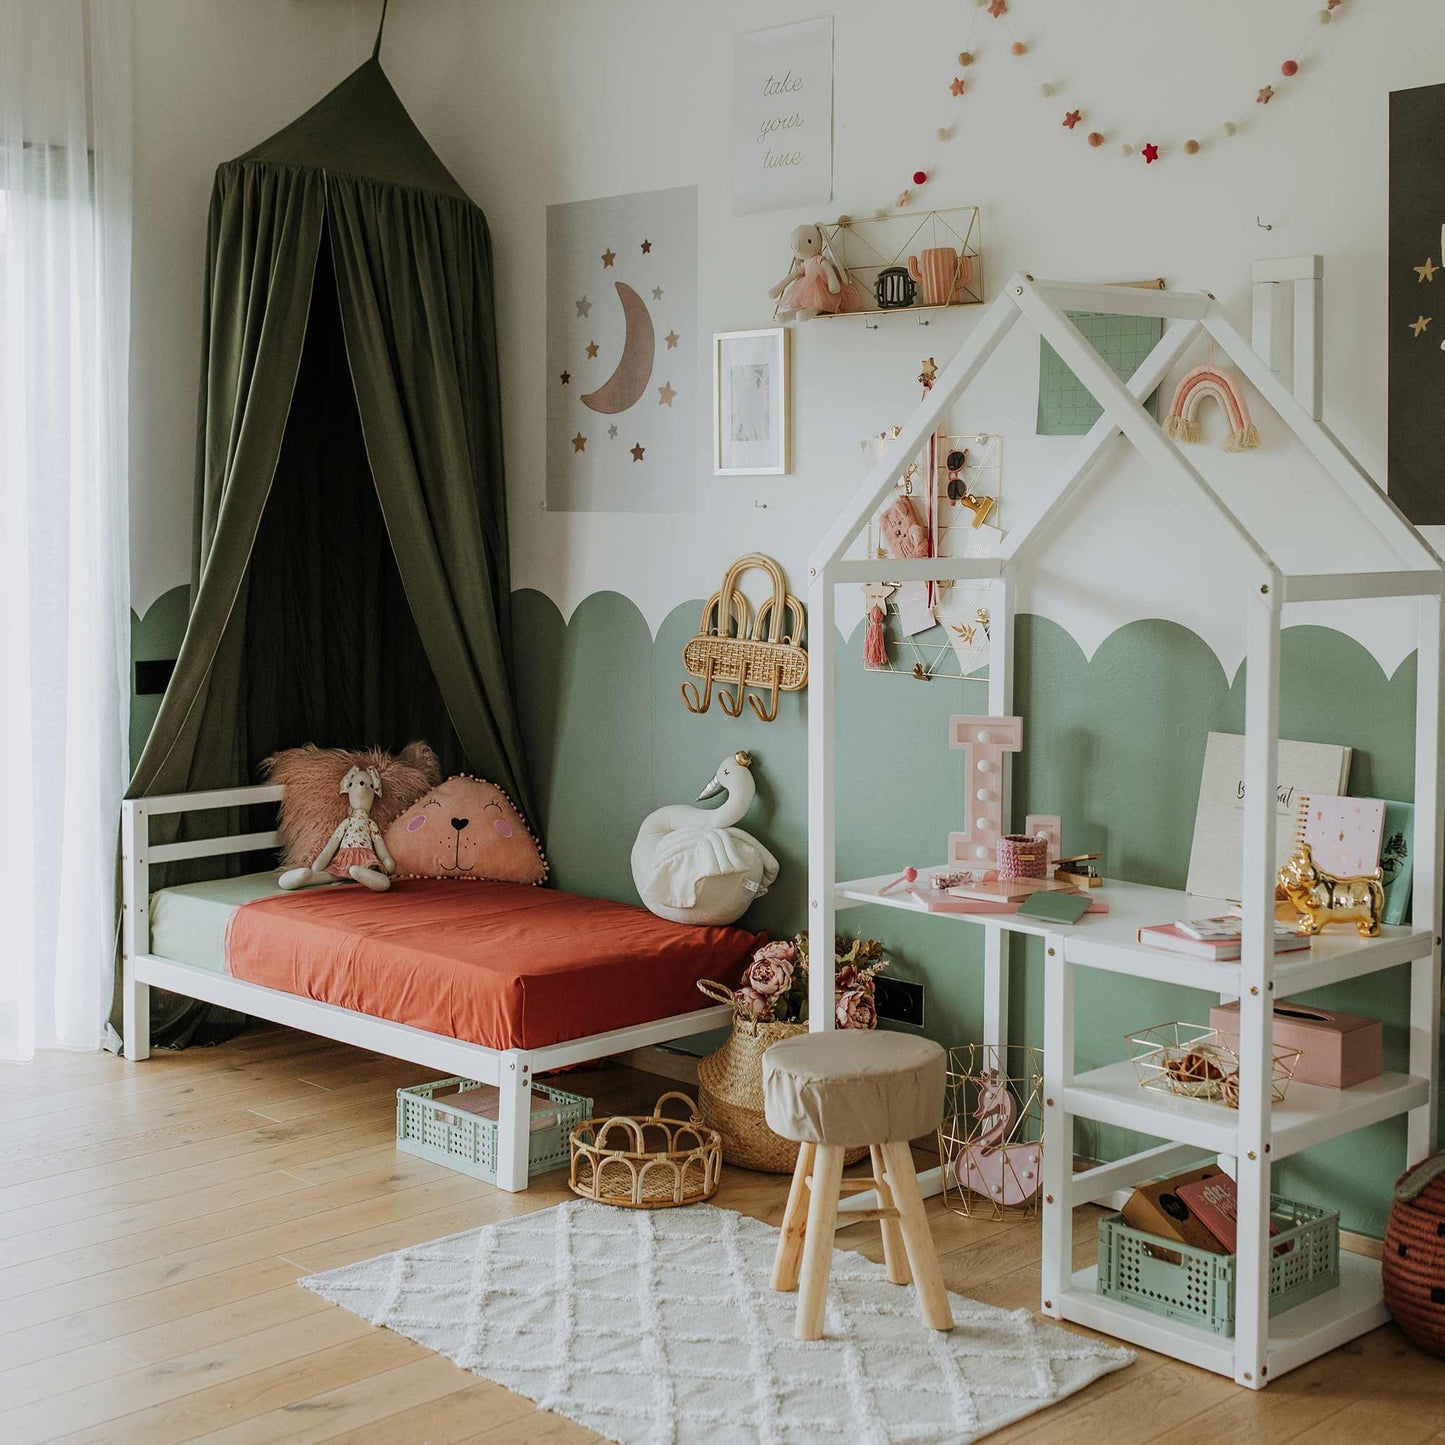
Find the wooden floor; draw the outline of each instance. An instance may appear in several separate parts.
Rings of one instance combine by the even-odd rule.
[[[263,1029],[215,1049],[160,1054],[137,1066],[103,1055],[47,1055],[27,1066],[0,1066],[0,1441],[223,1441],[471,1442],[562,1445],[602,1439],[294,1286],[296,1277],[551,1204],[566,1196],[564,1173],[548,1175],[522,1195],[507,1195],[394,1150],[394,1088],[426,1077],[425,1071],[282,1029]],[[1309,1445],[1445,1441],[1445,1364],[1414,1352],[1391,1326],[1289,1375],[1260,1395],[1152,1354],[1079,1395],[992,1438],[1068,1445],[1288,1441]],[[929,1209],[949,1288],[1002,1307],[1037,1307],[1038,1231],[1030,1222],[962,1220],[933,1202]],[[646,1106],[660,1081],[617,1068],[571,1076],[568,1085],[619,1111]],[[785,1179],[727,1170],[717,1203],[777,1223],[784,1203]],[[880,1260],[875,1230],[865,1224],[839,1236]],[[1092,1220],[1080,1212],[1080,1261],[1092,1251]]]

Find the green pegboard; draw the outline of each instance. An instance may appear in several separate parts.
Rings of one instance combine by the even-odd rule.
[[[1088,432],[1102,414],[1102,407],[1047,342],[1041,338],[1037,432],[1041,435],[1080,435]],[[1117,375],[1127,382],[1164,334],[1162,319],[1084,312],[1068,312],[1069,318]],[[1157,390],[1145,404],[1157,417]]]

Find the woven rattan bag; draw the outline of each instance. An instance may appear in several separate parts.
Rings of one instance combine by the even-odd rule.
[[[795,1168],[800,1144],[780,1137],[767,1126],[764,1111],[762,1056],[770,1045],[809,1031],[805,1023],[753,1022],[734,1015],[730,1038],[717,1050],[698,1062],[698,1111],[702,1121],[721,1135],[724,1161],[732,1165],[762,1172],[791,1173]],[[733,990],[707,979],[698,983],[700,991],[719,1002],[733,1004]],[[866,1148],[849,1151],[844,1159],[851,1164],[868,1153]]]
[[[1397,1183],[1387,1227],[1382,1266],[1385,1302],[1405,1335],[1426,1352],[1445,1356],[1445,1153],[1440,1153],[1405,1174]]]

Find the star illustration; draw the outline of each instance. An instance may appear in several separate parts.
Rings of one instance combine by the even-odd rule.
[[[609,268],[613,267],[615,259],[615,254],[609,247],[602,255],[601,259],[604,268]]]
[[[599,351],[599,345],[594,341],[590,341],[586,347],[586,354],[589,359],[595,359]]]
[[[1267,105],[1274,96],[1275,92],[1272,86],[1267,85],[1258,92],[1256,99],[1257,103]]]
[[[1148,143],[1142,147],[1140,153],[1147,164],[1153,164],[1159,157],[1159,147],[1153,143]]]
[[[1064,127],[1068,128],[1071,130],[1076,127],[1081,118],[1081,112],[1076,109],[1066,113],[1062,123]]]
[[[910,203],[912,199],[911,190],[906,188],[897,195],[895,203],[896,207],[900,209],[906,208]]]
[[[614,439],[618,436],[618,428],[615,423],[608,426],[608,437]]]
[[[580,318],[585,318],[589,316],[591,305],[590,301],[584,294],[584,297],[576,301],[577,315]]]
[[[1420,315],[1414,323],[1410,323],[1409,326],[1417,338],[1426,330],[1433,319]]]
[[[666,343],[667,349],[676,349],[680,338],[678,333],[671,329],[664,338]]]
[[[652,244],[649,239],[644,239],[641,243],[640,248],[643,254],[650,254],[652,248]]]
[[[560,375],[560,381],[563,386],[570,384],[570,372],[564,370]]]
[[[587,438],[583,435],[579,432],[572,440],[572,444],[574,448],[574,453],[579,453],[585,451]]]
[[[675,389],[671,387],[670,380],[662,386],[658,388],[659,394],[659,405],[664,405],[671,406],[673,399],[677,393]]]
[[[1423,265],[1414,267],[1418,277],[1418,282],[1433,282],[1433,276],[1438,267],[1434,266],[1432,257],[1427,257],[1427,261]]]
[[[645,449],[640,443],[636,443],[630,450],[634,462],[641,462],[645,453]]]
[[[1007,0],[991,0],[988,9],[989,14],[994,18],[1001,18],[1006,12],[1008,8]]]
[[[655,300],[661,300],[664,294],[663,289],[659,286],[653,288],[652,293],[652,298]]]
[[[966,83],[961,77],[954,77],[949,86],[950,94],[955,97],[960,96],[965,93],[966,87]]]

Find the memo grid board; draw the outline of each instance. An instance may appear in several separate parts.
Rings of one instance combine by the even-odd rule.
[[[1046,339],[1040,338],[1039,400],[1036,431],[1041,435],[1081,435],[1087,433],[1102,414],[1102,407],[1058,355]],[[1163,335],[1163,321],[1158,318],[1113,315],[1093,312],[1067,312],[1068,317],[1121,380],[1127,382]],[[1145,404],[1157,416],[1157,390]]]

